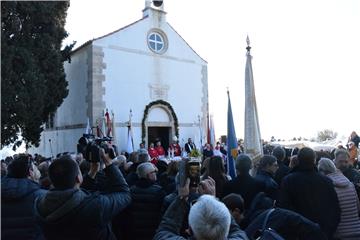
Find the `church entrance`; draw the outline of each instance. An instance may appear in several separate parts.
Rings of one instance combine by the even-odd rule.
[[[147,140],[149,144],[153,142],[156,147],[156,142],[160,140],[162,145],[164,149],[166,154],[169,147],[170,142],[169,141],[171,137],[171,127],[148,127],[148,138]]]
[[[178,136],[178,121],[175,113],[170,104],[162,100],[158,100],[148,104],[145,108],[144,115],[142,122],[142,139],[145,143],[146,147],[149,147],[151,142],[156,143],[156,140],[160,140],[164,149],[167,153],[168,148],[171,144],[171,140],[174,136]]]

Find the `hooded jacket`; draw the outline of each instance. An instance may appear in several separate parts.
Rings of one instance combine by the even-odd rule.
[[[1,181],[1,217],[2,221],[1,228],[1,239],[43,239],[40,229],[36,222],[33,205],[36,198],[46,193],[46,190],[41,190],[39,185],[35,182],[26,178],[16,178],[4,177]]]
[[[341,219],[336,231],[335,236],[341,239],[360,239],[360,206],[354,186],[339,170],[334,173],[326,175],[333,181],[334,185],[339,201],[341,212]]]
[[[38,220],[43,230],[44,234],[47,239],[84,239],[88,240],[93,239],[116,239],[109,224],[114,216],[116,215],[130,203],[131,199],[128,186],[119,170],[115,166],[111,165],[103,170],[109,180],[109,188],[107,192],[101,193],[100,192],[90,193],[81,189],[58,190],[54,189],[49,191],[46,195],[38,199],[35,204],[35,209]]]

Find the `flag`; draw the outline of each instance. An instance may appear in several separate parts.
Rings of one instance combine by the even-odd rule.
[[[127,147],[127,151],[129,154],[133,152],[134,152],[133,142],[131,134],[131,128],[132,127],[128,126],[128,138]]]
[[[132,110],[130,110],[129,120],[128,125],[128,134],[127,138],[128,136],[127,147],[127,151],[129,154],[133,152],[134,152],[133,136],[132,131],[132,124],[131,120],[132,116]]]
[[[107,137],[111,137],[112,129],[112,125],[109,112],[108,113],[108,109],[107,108],[105,113],[106,127],[106,134],[104,133]]]
[[[92,130],[90,125],[90,121],[88,117],[87,120],[87,126],[86,127],[85,134],[92,134]]]
[[[252,67],[252,62],[251,64],[252,57],[250,54],[250,48],[251,50],[249,38],[247,36],[247,56],[245,72],[245,116],[244,129],[245,127],[244,136],[244,152],[249,155],[253,159],[259,159],[263,154],[263,150],[261,140],[259,124],[256,101],[254,83]]]
[[[101,135],[101,137],[106,137],[106,119],[104,115],[103,116],[100,121],[101,123],[100,129]]]
[[[214,126],[213,115],[210,115],[210,144],[212,144],[213,148],[216,144],[216,142]]]
[[[111,111],[112,116],[111,123],[112,124],[111,129],[112,140],[116,146],[116,130],[115,126],[116,128],[115,123],[114,113],[115,112]]]
[[[235,160],[238,154],[237,144],[237,140],[235,130],[232,112],[231,104],[230,100],[229,91],[228,92],[228,106],[227,127],[227,149],[228,147],[227,156],[227,171],[228,173],[231,177],[233,180],[236,176],[235,165]]]
[[[209,113],[207,116],[207,143],[210,144],[211,144],[211,137],[210,126],[210,122]],[[213,148],[213,145],[212,146]]]
[[[97,137],[101,137],[101,133],[100,126],[101,120],[96,120],[96,131]]]

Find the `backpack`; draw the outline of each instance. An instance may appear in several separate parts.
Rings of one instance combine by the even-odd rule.
[[[268,220],[268,219],[271,214],[271,213],[276,209],[272,208],[267,213],[262,227],[261,234],[256,240],[285,240],[284,238],[279,235],[276,231],[270,228],[266,228],[266,227]]]

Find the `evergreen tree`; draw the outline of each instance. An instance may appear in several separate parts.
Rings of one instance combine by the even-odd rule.
[[[47,1],[27,2],[1,1],[1,70],[1,145],[7,145],[14,142],[16,147],[22,144],[17,135],[21,133],[27,146],[33,145],[38,147],[43,124],[47,121],[49,114],[54,113],[68,93],[67,84],[64,71],[63,62],[70,59],[70,52],[75,43],[68,46],[61,50],[62,41],[68,35],[64,28],[67,10],[69,6],[69,1]]]

